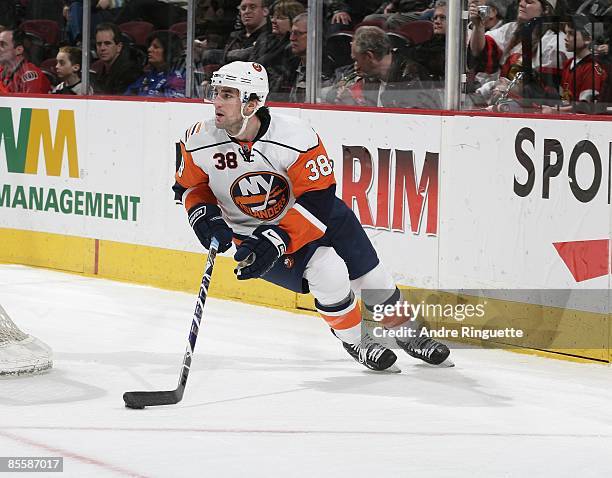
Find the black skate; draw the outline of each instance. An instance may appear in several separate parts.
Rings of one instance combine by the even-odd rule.
[[[396,341],[399,346],[409,355],[415,358],[422,360],[430,365],[451,367],[455,365],[449,358],[450,352],[449,348],[445,345],[429,337],[415,337],[408,342],[404,342],[398,339]]]
[[[360,343],[354,344],[350,344],[342,341],[343,347],[349,354],[354,359],[368,368],[375,371],[386,371],[396,373],[401,371],[398,367],[393,365],[397,359],[396,354],[391,350],[377,343],[370,336],[365,336]],[[332,328],[332,333],[334,333]]]

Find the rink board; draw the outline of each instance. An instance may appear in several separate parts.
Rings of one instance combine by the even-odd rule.
[[[273,108],[273,112],[300,116],[319,133],[335,166],[338,194],[355,210],[381,257],[400,285],[426,290],[446,288],[609,290],[610,188],[610,130],[608,122],[454,115],[414,114],[286,108]],[[180,290],[197,290],[205,257],[187,223],[183,207],[174,204],[171,188],[175,166],[175,144],[188,126],[210,115],[212,106],[193,103],[119,101],[4,97],[0,113],[2,140],[0,144],[0,237],[3,242],[0,261],[42,266]],[[220,296],[290,308],[312,308],[312,301],[259,281],[242,284],[233,278],[233,260],[220,256],[213,293]],[[608,311],[587,310],[584,316],[565,319],[567,334],[592,335],[603,348],[597,352],[573,351],[577,355],[609,361],[610,322]]]

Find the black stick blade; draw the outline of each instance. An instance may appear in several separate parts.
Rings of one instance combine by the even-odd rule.
[[[182,393],[179,389],[171,391],[144,391],[124,392],[123,399],[127,408],[140,409],[149,406],[170,405],[178,403],[182,398]]]

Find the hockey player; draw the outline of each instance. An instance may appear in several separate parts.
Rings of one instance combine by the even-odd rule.
[[[295,292],[313,294],[317,310],[352,357],[372,370],[382,371],[390,368],[397,358],[394,352],[374,341],[372,337],[361,333],[361,314],[356,295],[366,289],[376,289],[365,306],[371,309],[378,304],[396,304],[402,297],[391,276],[382,266],[372,245],[354,213],[336,196],[333,164],[317,134],[299,119],[269,112],[264,106],[268,92],[268,81],[265,69],[257,63],[233,62],[214,72],[210,86],[215,110],[215,119],[197,123],[188,129],[181,141],[182,160],[176,175],[175,190],[181,193],[190,224],[204,247],[208,249],[213,236],[219,240],[219,252],[229,250],[233,240],[238,244],[234,258],[238,263],[235,272],[239,280],[261,278]],[[409,354],[435,365],[443,363],[449,355],[448,348],[429,337],[410,338],[397,344]],[[391,317],[385,327],[416,327],[418,323]]]

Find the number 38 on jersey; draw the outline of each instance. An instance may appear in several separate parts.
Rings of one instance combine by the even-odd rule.
[[[333,173],[333,162],[324,155],[320,155],[315,159],[311,159],[305,163],[305,168],[309,169],[311,173],[308,177],[309,180],[314,181],[318,180],[322,176],[328,176]]]

